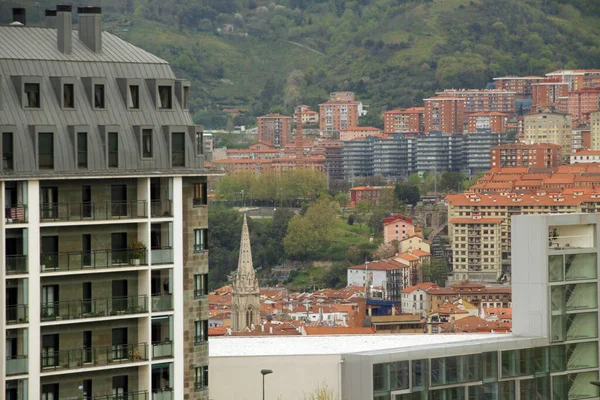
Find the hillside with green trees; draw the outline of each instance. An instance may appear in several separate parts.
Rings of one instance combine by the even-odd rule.
[[[557,68],[592,68],[600,66],[600,2],[596,0],[216,0],[102,0],[105,28],[127,40],[170,61],[178,75],[193,80],[192,107],[196,121],[211,127],[226,127],[227,116],[219,112],[224,108],[240,108],[248,112],[235,118],[234,124],[252,124],[253,117],[269,111],[291,112],[293,106],[302,103],[316,107],[332,90],[352,90],[372,110],[362,123],[380,125],[380,110],[421,104],[424,98],[443,88],[482,88],[497,75],[540,75]],[[37,2],[25,1],[30,19],[40,19],[44,9],[55,6],[55,1],[42,0]],[[0,22],[8,22],[9,11],[0,13]],[[10,1],[0,6],[0,11],[11,6]]]

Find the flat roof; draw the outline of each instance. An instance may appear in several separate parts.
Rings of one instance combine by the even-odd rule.
[[[445,346],[449,344],[473,344],[473,342],[493,342],[514,339],[518,339],[510,334],[500,334],[481,333],[477,334],[403,334],[389,335],[378,334],[370,335],[337,335],[315,336],[297,336],[211,337],[209,343],[209,357],[271,356],[312,355],[333,355],[340,354],[397,350],[406,350],[424,346]]]

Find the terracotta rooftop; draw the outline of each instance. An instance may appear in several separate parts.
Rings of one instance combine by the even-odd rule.
[[[356,269],[363,270],[367,269],[372,270],[392,270],[404,268],[406,267],[404,265],[394,260],[380,260],[376,261],[370,262],[366,264],[362,264],[353,266],[349,266],[348,269]]]

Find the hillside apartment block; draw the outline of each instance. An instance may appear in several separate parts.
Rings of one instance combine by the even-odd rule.
[[[332,92],[328,101],[319,105],[319,118],[320,130],[332,133],[337,132],[346,128],[358,126],[358,120],[362,106],[361,101],[356,101],[353,92]]]
[[[292,122],[291,117],[278,114],[268,114],[257,118],[258,126],[258,141],[277,148],[284,147],[291,142]]]
[[[207,214],[207,176],[211,173],[204,169],[202,127],[194,125],[188,109],[190,82],[177,79],[167,62],[101,30],[101,7],[78,7],[78,31],[73,31],[71,5],[46,11],[48,28],[26,26],[24,9],[15,9],[15,24],[0,27],[0,123],[2,162],[0,166],[1,206],[5,214],[0,220],[0,254],[4,266],[0,272],[0,328],[2,398],[8,400],[49,399],[208,399]]]
[[[424,107],[412,107],[405,109],[399,109],[387,111],[383,113],[384,133],[397,133],[420,132],[424,132],[424,114],[425,110]]]

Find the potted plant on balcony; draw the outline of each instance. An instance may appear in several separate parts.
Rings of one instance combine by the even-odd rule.
[[[43,271],[49,266],[51,266],[52,260],[50,256],[42,253],[40,258],[41,270]]]
[[[130,264],[132,265],[139,266],[146,253],[146,248],[145,244],[141,242],[136,240],[130,244],[129,254]]]

